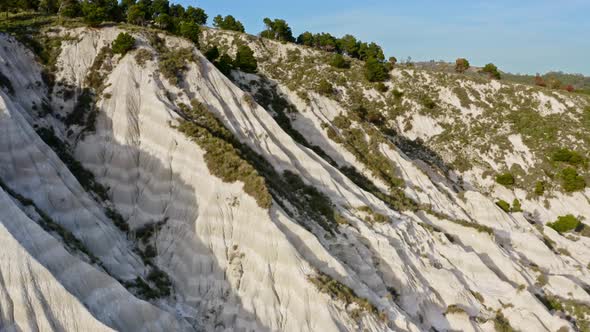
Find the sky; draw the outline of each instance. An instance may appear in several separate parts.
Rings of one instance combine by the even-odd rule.
[[[244,24],[248,33],[256,34],[265,28],[261,20],[265,17],[286,19],[296,36],[305,31],[318,32],[328,32],[338,37],[349,33],[364,41],[374,41],[382,46],[387,56],[395,56],[401,60],[410,57],[415,61],[443,60],[452,61],[459,57],[466,57],[474,67],[493,62],[504,72],[535,74],[555,70],[590,75],[590,0],[497,0],[493,1],[473,0],[300,0],[283,1],[275,0],[173,0],[172,2],[201,7],[208,13],[210,24],[214,16],[231,14]]]

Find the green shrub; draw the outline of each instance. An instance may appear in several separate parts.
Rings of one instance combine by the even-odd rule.
[[[213,62],[217,60],[219,58],[220,54],[219,50],[217,46],[213,46],[206,51],[204,52],[204,56],[211,62]]]
[[[490,63],[488,64],[486,64],[481,70],[482,73],[488,74],[488,75],[490,78],[499,79],[501,78],[501,75],[497,68],[494,64]]]
[[[233,67],[234,60],[228,55],[227,54],[223,54],[219,59],[219,60],[214,62],[214,64],[218,70],[222,73],[227,76],[230,74]]]
[[[545,185],[543,181],[537,181],[535,185],[534,192],[537,196],[541,196],[544,194],[545,190]]]
[[[496,182],[502,185],[506,186],[510,186],[514,185],[515,181],[515,180],[512,174],[510,173],[503,173],[496,176]]]
[[[257,61],[251,48],[246,45],[243,45],[238,48],[234,62],[234,66],[245,72],[250,73],[256,73],[257,69]]]
[[[331,59],[330,61],[330,65],[333,67],[337,68],[344,69],[350,68],[350,62],[345,59],[343,55],[339,54],[334,54]]]
[[[502,209],[502,210],[506,212],[510,212],[510,204],[507,202],[503,200],[498,200],[500,201],[496,202],[496,205]]]
[[[553,161],[561,162],[565,162],[570,164],[573,165],[578,165],[584,163],[584,159],[580,154],[575,151],[570,150],[566,148],[562,148],[553,153],[552,158]]]
[[[179,33],[181,36],[190,40],[196,44],[198,43],[199,36],[200,32],[200,28],[198,24],[192,21],[182,21],[180,24],[179,29]]]
[[[365,71],[365,78],[370,82],[381,82],[389,79],[389,73],[385,65],[380,61],[374,58],[370,58],[366,60],[364,69]]]
[[[468,60],[464,58],[459,58],[456,60],[455,71],[458,73],[463,73],[469,69],[470,65]]]
[[[560,233],[564,233],[575,229],[580,226],[581,222],[579,219],[574,216],[570,214],[569,215],[563,216],[558,217],[557,221],[556,221],[552,223],[547,223],[547,226],[552,228],[558,232]]]
[[[326,80],[327,79],[322,79],[318,84],[317,88],[317,92],[323,95],[328,96],[333,95],[334,93],[334,89],[331,83]]]
[[[127,33],[119,33],[119,34],[116,39],[112,42],[112,52],[116,54],[120,54],[123,56],[130,50],[132,49],[135,43],[135,38],[129,34]]]
[[[511,212],[521,212],[523,211],[521,205],[520,201],[519,200],[515,198],[512,205]]]
[[[563,189],[567,192],[571,192],[580,191],[584,190],[586,186],[585,180],[582,176],[578,175],[577,171],[573,168],[569,167],[562,170],[560,174],[562,181],[562,185]]]

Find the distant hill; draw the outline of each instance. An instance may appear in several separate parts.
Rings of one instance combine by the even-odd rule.
[[[565,73],[561,71],[552,71],[546,73],[541,76],[545,82],[555,79],[559,80],[564,87],[570,85],[574,87],[575,91],[590,94],[590,77],[582,74],[574,73]],[[442,61],[430,61],[426,62],[418,62],[414,63],[415,67],[423,69],[450,73],[455,71],[455,65],[456,64]],[[524,74],[517,74],[506,72],[502,72],[502,80],[522,84],[535,85],[535,79],[536,75]],[[471,75],[480,75],[479,72],[481,67],[472,66],[466,74]]]

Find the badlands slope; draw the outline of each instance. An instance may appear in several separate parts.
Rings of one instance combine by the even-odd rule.
[[[55,29],[45,33],[62,41],[56,64],[55,85],[49,85],[34,54],[12,37],[0,34],[0,70],[11,84],[0,89],[0,223],[0,331],[59,330],[74,331],[231,331],[420,331],[437,330],[492,331],[509,327],[524,331],[587,330],[590,238],[575,235],[563,236],[543,224],[566,214],[590,216],[589,190],[569,195],[556,191],[545,201],[528,196],[524,190],[504,188],[483,178],[477,165],[468,171],[440,171],[454,160],[453,150],[441,151],[441,165],[392,143],[375,145],[402,181],[401,190],[418,208],[396,210],[380,196],[389,189],[348,148],[330,138],[328,128],[337,116],[349,113],[346,102],[312,92],[302,98],[303,85],[288,85],[292,67],[280,67],[289,50],[320,57],[319,52],[236,34],[207,29],[203,44],[218,44],[231,53],[237,39],[250,44],[260,61],[259,75],[236,72],[226,78],[186,40],[162,35],[167,50],[188,48],[195,59],[188,61],[178,84],[172,84],[159,70],[161,48],[153,44],[153,33],[133,31],[137,48],[126,55],[105,56],[101,51],[123,30],[116,27],[68,30]],[[266,178],[273,201],[269,209],[262,208],[241,181],[225,182],[207,167],[207,150],[176,128],[188,118],[182,108],[195,100],[207,108],[251,154],[271,165],[272,171],[257,170]],[[440,119],[420,113],[418,105],[403,112],[399,121],[414,123],[401,132],[407,141],[421,136],[436,151],[435,136],[442,133]],[[551,106],[538,112],[583,112],[589,101],[565,95],[541,104]],[[495,163],[499,173],[506,164],[536,159],[521,138],[512,137],[513,149],[506,153],[504,164]],[[92,73],[98,73],[103,84],[91,108],[82,108],[84,121],[74,121]],[[289,129],[277,118],[281,111],[256,94],[262,88],[290,104]],[[438,78],[428,72],[394,69],[391,89],[409,74],[417,84],[431,85]],[[281,179],[292,173],[303,181],[294,197],[273,186],[270,174]],[[305,195],[329,201],[339,223],[309,209]],[[341,170],[350,166],[371,181],[376,189],[362,188]],[[510,202],[517,197],[521,200],[524,212],[506,213],[495,205],[499,197]],[[504,86],[497,82],[483,82],[477,89],[498,92]],[[443,104],[456,101],[451,91],[440,92]],[[141,65],[136,55],[145,49],[153,56]],[[382,97],[375,89],[364,91],[369,101]],[[297,131],[307,140],[294,139]]]

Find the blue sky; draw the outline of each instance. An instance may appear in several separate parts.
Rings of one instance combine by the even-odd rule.
[[[472,64],[478,66],[490,62],[496,63],[501,70],[517,73],[532,73],[559,70],[590,75],[590,0],[511,0],[482,1],[452,0],[360,0],[293,0],[289,1],[265,0],[177,0],[180,4],[203,7],[211,18],[218,14],[231,14],[244,23],[247,32],[255,34],[263,29],[262,19],[266,17],[286,19],[296,35],[304,31],[329,32],[337,36],[350,33],[365,41],[374,41],[382,45],[387,55],[393,55],[400,59],[405,59],[409,56],[418,61],[439,60],[453,61],[458,57],[466,57]]]

